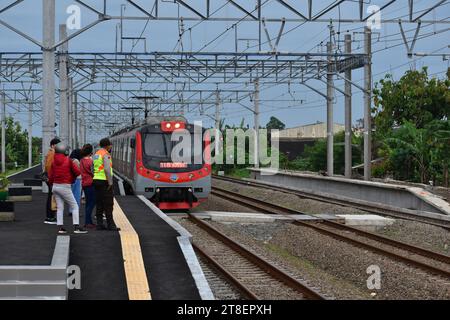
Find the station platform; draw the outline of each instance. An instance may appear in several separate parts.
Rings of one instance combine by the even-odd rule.
[[[423,188],[372,181],[367,181],[352,179],[347,179],[339,176],[327,177],[316,174],[293,171],[279,170],[275,170],[264,168],[255,169],[251,168],[251,180],[256,180],[260,183],[264,183],[275,186],[279,186],[339,200],[351,201],[357,203],[381,206],[385,209],[395,211],[408,210],[424,216],[433,217],[440,216],[447,220],[450,215],[450,203],[438,196],[429,192]]]
[[[30,168],[19,172],[8,177],[8,179],[12,185],[23,185],[24,181],[27,180],[36,180],[36,176],[42,173],[42,167],[40,164],[34,166]]]
[[[72,234],[72,218],[65,212],[64,222],[68,233],[66,237],[69,244],[67,251],[67,266],[78,266],[81,274],[81,288],[70,290],[63,297],[59,292],[56,298],[49,293],[42,297],[23,296],[15,297],[28,299],[39,298],[51,299],[92,300],[98,299],[107,300],[168,300],[175,299],[188,300],[213,299],[212,295],[196,258],[189,246],[190,239],[186,242],[186,234],[176,228],[159,212],[137,196],[115,195],[114,217],[117,225],[122,229],[118,232],[89,230],[89,234]],[[57,226],[44,224],[47,194],[39,190],[32,190],[32,202],[15,202],[15,222],[0,222],[0,298],[15,298],[10,296],[2,296],[2,292],[12,292],[5,289],[15,283],[18,287],[30,285],[29,281],[39,280],[48,287],[57,280],[61,283],[62,279],[34,279],[40,275],[34,271],[22,279],[24,269],[35,269],[52,268],[55,258],[55,252],[60,249],[56,244],[58,240]],[[16,186],[27,179],[32,179],[41,172],[38,166],[8,178]],[[84,204],[80,211],[80,225],[84,223]],[[23,292],[34,292],[38,289],[34,288]],[[6,277],[12,274],[16,275],[10,280]],[[42,292],[53,292],[42,288]]]

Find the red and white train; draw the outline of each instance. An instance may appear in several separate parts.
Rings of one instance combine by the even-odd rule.
[[[210,143],[209,139],[202,139],[205,129],[194,124],[190,124],[183,117],[151,117],[144,122],[123,129],[113,134],[110,138],[113,145],[112,154],[114,170],[128,183],[136,195],[143,195],[163,210],[188,209],[195,207],[206,200],[211,190],[211,165],[206,161],[209,154]],[[182,129],[184,133],[189,132],[192,139],[201,132],[201,148],[190,148],[192,161],[181,162],[172,160],[171,153],[177,142],[172,141],[171,134]]]

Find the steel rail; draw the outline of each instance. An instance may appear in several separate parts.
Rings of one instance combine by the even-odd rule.
[[[301,190],[295,190],[279,186],[269,186],[271,185],[250,181],[246,181],[239,179],[214,175],[214,179],[222,180],[245,185],[279,191],[305,198],[319,201],[333,204],[351,207],[363,210],[372,213],[419,222],[425,223],[450,230],[450,222],[431,217],[425,217],[378,207],[374,205],[357,203],[350,200],[339,199],[339,200],[320,195],[308,193]]]
[[[246,248],[220,231],[189,213],[189,218],[198,226],[208,233],[210,235],[217,239],[229,247],[234,251],[263,270],[263,271],[284,284],[305,296],[305,298],[313,300],[325,300],[326,298],[315,290],[297,280],[260,256]]]
[[[380,235],[348,226],[333,221],[322,219],[318,219],[316,223],[307,222],[296,220],[294,224],[310,228],[332,237],[372,251],[397,260],[407,264],[415,266],[431,273],[450,278],[450,271],[418,260],[401,254],[395,253],[372,244],[356,239],[347,233],[352,233],[396,248],[419,256],[446,264],[450,267],[450,257],[436,252],[391,239]],[[227,190],[213,187],[212,194],[234,202],[266,213],[281,214],[299,214],[304,215],[305,213],[300,211],[284,207],[258,199]],[[347,232],[343,234],[325,227],[325,226]],[[322,222],[324,226],[320,226],[319,222]]]
[[[204,257],[207,262],[217,269],[218,269],[221,274],[226,277],[226,279],[232,283],[240,292],[249,299],[254,300],[260,300],[257,295],[253,292],[246,286],[221,265],[217,260],[207,253],[193,242],[192,244],[194,251]]]

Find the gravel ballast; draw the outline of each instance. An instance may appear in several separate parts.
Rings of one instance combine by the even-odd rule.
[[[287,207],[311,214],[325,213],[334,214],[370,214],[367,212],[354,208],[336,205],[309,199],[303,199],[295,195],[254,187],[247,186],[226,181],[213,180],[215,185],[219,187],[263,200],[269,201],[278,205]],[[376,229],[375,232],[385,236],[390,237],[396,240],[408,243],[444,254],[450,255],[450,232],[443,228],[415,221],[399,219],[395,219],[394,225]],[[226,211],[227,204],[222,202],[220,205],[225,205],[221,209]],[[235,211],[233,207],[227,211]]]
[[[203,257],[199,256],[199,262],[207,280],[211,290],[216,300],[241,300],[245,298],[238,292],[238,290],[228,283],[226,279],[221,275],[219,271],[209,264]]]
[[[353,246],[318,233],[308,228],[280,222],[276,228],[271,224],[225,224],[214,222],[210,223],[230,236],[271,258],[275,258],[278,263],[292,267],[325,290],[333,293],[338,298],[416,299],[450,299],[450,282],[446,279],[433,276],[421,270],[413,268],[371,252]],[[381,269],[381,290],[368,289],[367,281],[370,276],[367,272],[367,267],[376,265]],[[310,271],[299,263],[293,263],[295,256],[301,261],[308,261]],[[327,279],[337,279],[337,282],[325,281],[324,273],[328,275]],[[346,291],[342,292],[344,287],[342,283],[346,284]],[[347,288],[351,288],[349,292]]]
[[[450,299],[450,281],[385,257],[337,240],[319,233],[309,228],[297,226],[285,222],[250,224],[210,222],[213,226],[262,255],[299,277],[306,279],[322,290],[320,292],[339,299]],[[367,212],[354,208],[325,203],[319,201],[300,198],[294,195],[222,181],[214,180],[214,185],[235,192],[307,213],[356,214],[367,214]],[[378,229],[374,232],[391,238],[449,255],[450,234],[445,229],[414,221],[397,219],[393,225]],[[208,210],[238,212],[254,212],[253,210],[212,195],[209,201],[198,208],[198,212]],[[369,275],[366,268],[375,265],[381,268],[381,289],[368,289],[367,282]]]

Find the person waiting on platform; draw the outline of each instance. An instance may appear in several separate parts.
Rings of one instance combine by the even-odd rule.
[[[57,144],[61,142],[59,138],[53,138],[50,143],[50,148],[45,158],[45,164],[43,176],[46,183],[48,187],[48,191],[46,207],[46,218],[44,223],[49,224],[56,224],[56,211],[52,207],[52,186],[48,180],[48,175],[52,165],[54,158],[55,153],[54,149]]]
[[[101,149],[97,151],[93,158],[94,170],[94,175],[93,180],[96,193],[96,206],[97,230],[101,230],[120,231],[120,228],[116,227],[113,217],[113,204],[114,200],[113,191],[113,170],[110,152],[112,148],[112,144],[108,138],[104,138],[100,142]],[[103,214],[105,214],[107,222],[107,227],[104,226],[103,221]]]
[[[80,174],[75,180],[71,187],[72,188],[72,192],[77,203],[79,208],[81,208],[81,201],[82,183],[81,181],[82,177]],[[78,167],[80,170],[81,150],[79,149],[74,149],[71,153],[69,157]],[[72,215],[72,213],[70,210],[70,215]]]
[[[92,213],[95,206],[95,190],[93,184],[93,162],[92,158],[93,152],[93,147],[90,143],[83,146],[81,153],[82,160],[81,158],[80,168],[82,179],[82,186],[86,201],[85,208],[85,228],[94,228],[96,227],[92,220]]]
[[[86,233],[88,232],[79,226],[79,207],[73,195],[71,187],[75,180],[81,173],[77,165],[67,156],[68,152],[68,148],[64,143],[60,143],[55,146],[55,156],[49,174],[49,181],[53,186],[53,193],[56,199],[57,207],[57,224],[59,228],[58,233],[63,234],[68,233],[64,227],[64,219],[63,215],[64,211],[64,203],[68,204],[72,216],[74,228],[74,233]]]

